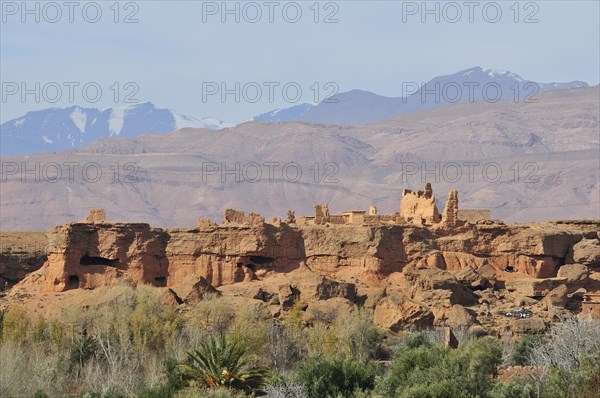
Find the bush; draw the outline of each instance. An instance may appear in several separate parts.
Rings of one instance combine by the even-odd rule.
[[[225,388],[216,388],[218,389],[205,390],[201,391],[190,389],[186,389],[179,392],[175,395],[175,398],[245,398],[248,396],[242,392],[237,391]]]
[[[401,343],[401,349],[409,349],[407,350],[415,349],[422,346],[431,347],[432,345],[426,334],[421,332],[416,333],[410,333],[404,337]]]
[[[2,321],[3,325],[2,330],[2,338],[18,342],[22,342],[26,340],[27,334],[30,328],[30,321],[27,312],[24,308],[14,307],[3,313],[3,317]]]
[[[267,331],[268,342],[267,347],[267,356],[269,366],[275,370],[281,372],[286,372],[291,370],[297,362],[304,359],[307,355],[307,350],[302,329],[293,325],[276,321],[270,321]]]
[[[116,388],[111,387],[99,392],[88,392],[81,395],[81,398],[127,398],[125,394],[124,394]]]
[[[535,387],[528,383],[519,380],[511,383],[505,383],[499,382],[495,384],[489,393],[489,398],[530,398],[535,397]]]
[[[48,394],[46,394],[46,392],[42,390],[37,390],[32,396],[32,398],[49,398]]]
[[[429,381],[423,380],[417,380],[422,373],[437,366],[446,360],[448,353],[442,346],[432,346],[420,337],[416,340],[422,343],[416,346],[411,343],[408,346],[405,342],[392,361],[389,370],[385,376],[381,378],[377,386],[376,391],[386,397],[394,397],[406,387],[420,383],[427,385]]]
[[[380,354],[382,350],[381,345],[383,338],[383,333],[373,326],[373,318],[372,314],[363,309],[358,310],[346,316],[337,318],[334,326],[334,330],[339,342],[337,347],[338,353],[347,357],[359,360],[372,359],[376,359]]]
[[[281,379],[275,382],[273,382],[266,386],[265,391],[268,398],[306,398],[306,393],[303,385],[299,383]]]
[[[480,339],[454,350],[446,348],[440,345],[432,345],[418,334],[406,338],[403,345],[392,362],[388,373],[379,381],[376,391],[383,396],[404,398],[421,397],[469,397],[474,396],[485,397],[492,386],[491,377],[496,372],[497,366],[501,363],[502,351],[498,342],[490,338]]]
[[[299,364],[294,373],[294,380],[303,385],[308,398],[325,398],[329,397],[336,398],[340,395],[344,397],[349,397],[354,393],[358,391],[368,391],[373,389],[376,376],[380,374],[381,368],[370,360],[358,361],[350,359],[343,359],[337,358],[331,359],[319,358],[315,358]]]
[[[514,348],[514,352],[513,353],[510,361],[512,365],[518,365],[523,366],[531,364],[531,354],[533,349],[537,346],[543,343],[541,337],[534,335],[525,335],[522,339],[517,342]]]
[[[183,389],[184,385],[183,379],[179,369],[178,363],[172,358],[169,357],[164,360],[163,364],[166,378],[166,381],[153,387],[141,390],[138,394],[138,398],[173,398],[179,390]]]

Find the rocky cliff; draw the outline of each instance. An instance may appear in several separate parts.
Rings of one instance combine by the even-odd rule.
[[[0,233],[0,292],[12,286],[20,281],[29,273],[37,270],[47,261],[47,243],[45,233],[41,231],[21,232],[23,231],[9,232],[4,231]]]
[[[147,224],[108,222],[101,218],[58,226],[47,232],[47,260],[40,269],[29,274],[2,299],[2,306],[28,302],[22,297],[39,297],[65,294],[60,292],[102,289],[120,280],[132,284],[148,284],[169,289],[180,304],[196,290],[214,286],[226,294],[235,286],[237,295],[264,302],[276,317],[297,301],[305,302],[307,322],[324,302],[347,309],[363,306],[374,311],[376,325],[396,331],[415,325],[447,324],[456,326],[497,325],[503,313],[515,306],[538,308],[540,321],[533,326],[524,326],[529,320],[522,321],[516,326],[538,330],[554,317],[581,310],[582,294],[600,289],[600,220],[505,225],[497,221],[452,225],[440,223],[427,226],[410,224],[289,224],[276,219],[266,224],[260,217],[243,218],[243,214],[218,224],[203,219],[196,228],[178,229],[153,228]]]

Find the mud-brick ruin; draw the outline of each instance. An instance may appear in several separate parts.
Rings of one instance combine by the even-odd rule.
[[[414,192],[408,189],[403,191],[399,212],[387,215],[379,215],[375,206],[371,205],[368,212],[360,210],[345,211],[338,215],[331,215],[327,204],[319,204],[315,206],[315,215],[298,217],[298,223],[303,225],[337,224],[370,225],[395,224],[399,225],[406,224],[429,226],[440,223],[445,226],[455,227],[466,221],[475,222],[485,220],[490,220],[490,210],[467,210],[460,213],[458,207],[458,192],[454,190],[450,191],[442,216],[437,207],[431,184],[427,183],[424,190]]]
[[[336,310],[363,307],[373,310],[376,325],[396,331],[416,325],[478,325],[494,327],[506,321],[502,312],[523,306],[531,308],[535,317],[512,325],[517,330],[542,330],[552,319],[579,314],[600,314],[600,242],[598,238],[600,220],[564,221],[507,225],[501,221],[489,219],[489,211],[479,210],[461,214],[457,190],[450,191],[443,209],[439,211],[431,185],[427,184],[422,191],[404,190],[398,212],[391,214],[379,214],[376,206],[331,215],[327,204],[316,205],[313,216],[298,216],[291,209],[283,219],[275,218],[267,222],[262,215],[227,209],[222,223],[200,218],[194,228],[154,228],[145,223],[108,222],[103,209],[93,209],[85,220],[58,226],[46,232],[47,259],[41,268],[27,275],[0,302],[0,308],[24,295],[52,295],[71,290],[84,291],[107,288],[121,280],[133,285],[145,284],[168,290],[178,304],[199,296],[192,293],[200,287],[226,291],[235,285],[235,297],[261,301],[274,315],[284,313],[295,300],[305,303],[308,309],[332,305]]]

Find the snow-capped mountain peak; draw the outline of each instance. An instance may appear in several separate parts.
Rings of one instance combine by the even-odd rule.
[[[215,130],[231,126],[214,117],[199,119],[178,113],[170,109],[159,107],[149,101],[120,107],[102,109],[73,106],[66,108],[50,108],[42,110],[29,112],[23,116],[3,123],[0,127],[1,146],[0,151],[1,155],[12,155],[82,148],[98,138],[108,136],[132,137],[142,134],[160,134],[186,127],[203,128]]]
[[[524,82],[524,79],[519,75],[509,71],[500,70],[480,67],[481,66],[477,66],[457,73],[457,75],[473,78],[479,78],[504,79],[509,79],[513,80],[517,82]],[[454,76],[453,74],[448,76]]]
[[[70,115],[70,118],[73,122],[80,132],[85,133],[86,123],[87,119],[87,115],[81,108],[77,106]]]
[[[588,87],[587,83],[579,81],[560,83],[539,83],[527,80],[513,72],[476,66],[455,73],[436,77],[425,83],[415,82],[415,86],[421,88],[411,92],[403,92],[401,97],[386,97],[362,90],[353,90],[336,94],[334,98],[338,101],[334,104],[322,102],[313,106],[307,104],[272,111],[255,117],[254,121],[286,121],[295,120],[313,123],[352,125],[368,124],[410,113],[454,104],[458,102],[489,100],[514,100],[516,95],[521,98],[550,90],[555,90]],[[486,89],[493,86],[491,90]]]

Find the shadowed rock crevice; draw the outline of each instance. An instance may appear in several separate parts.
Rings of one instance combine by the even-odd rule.
[[[119,264],[117,260],[96,256],[92,256],[84,255],[80,260],[80,265],[88,266],[89,265],[103,265],[113,267],[118,267]]]
[[[67,289],[75,289],[79,288],[80,281],[78,276],[76,275],[70,275],[68,278],[68,280],[66,286]]]
[[[249,259],[249,261],[255,264],[266,264],[275,261],[275,259],[271,257],[257,256],[250,256]]]

